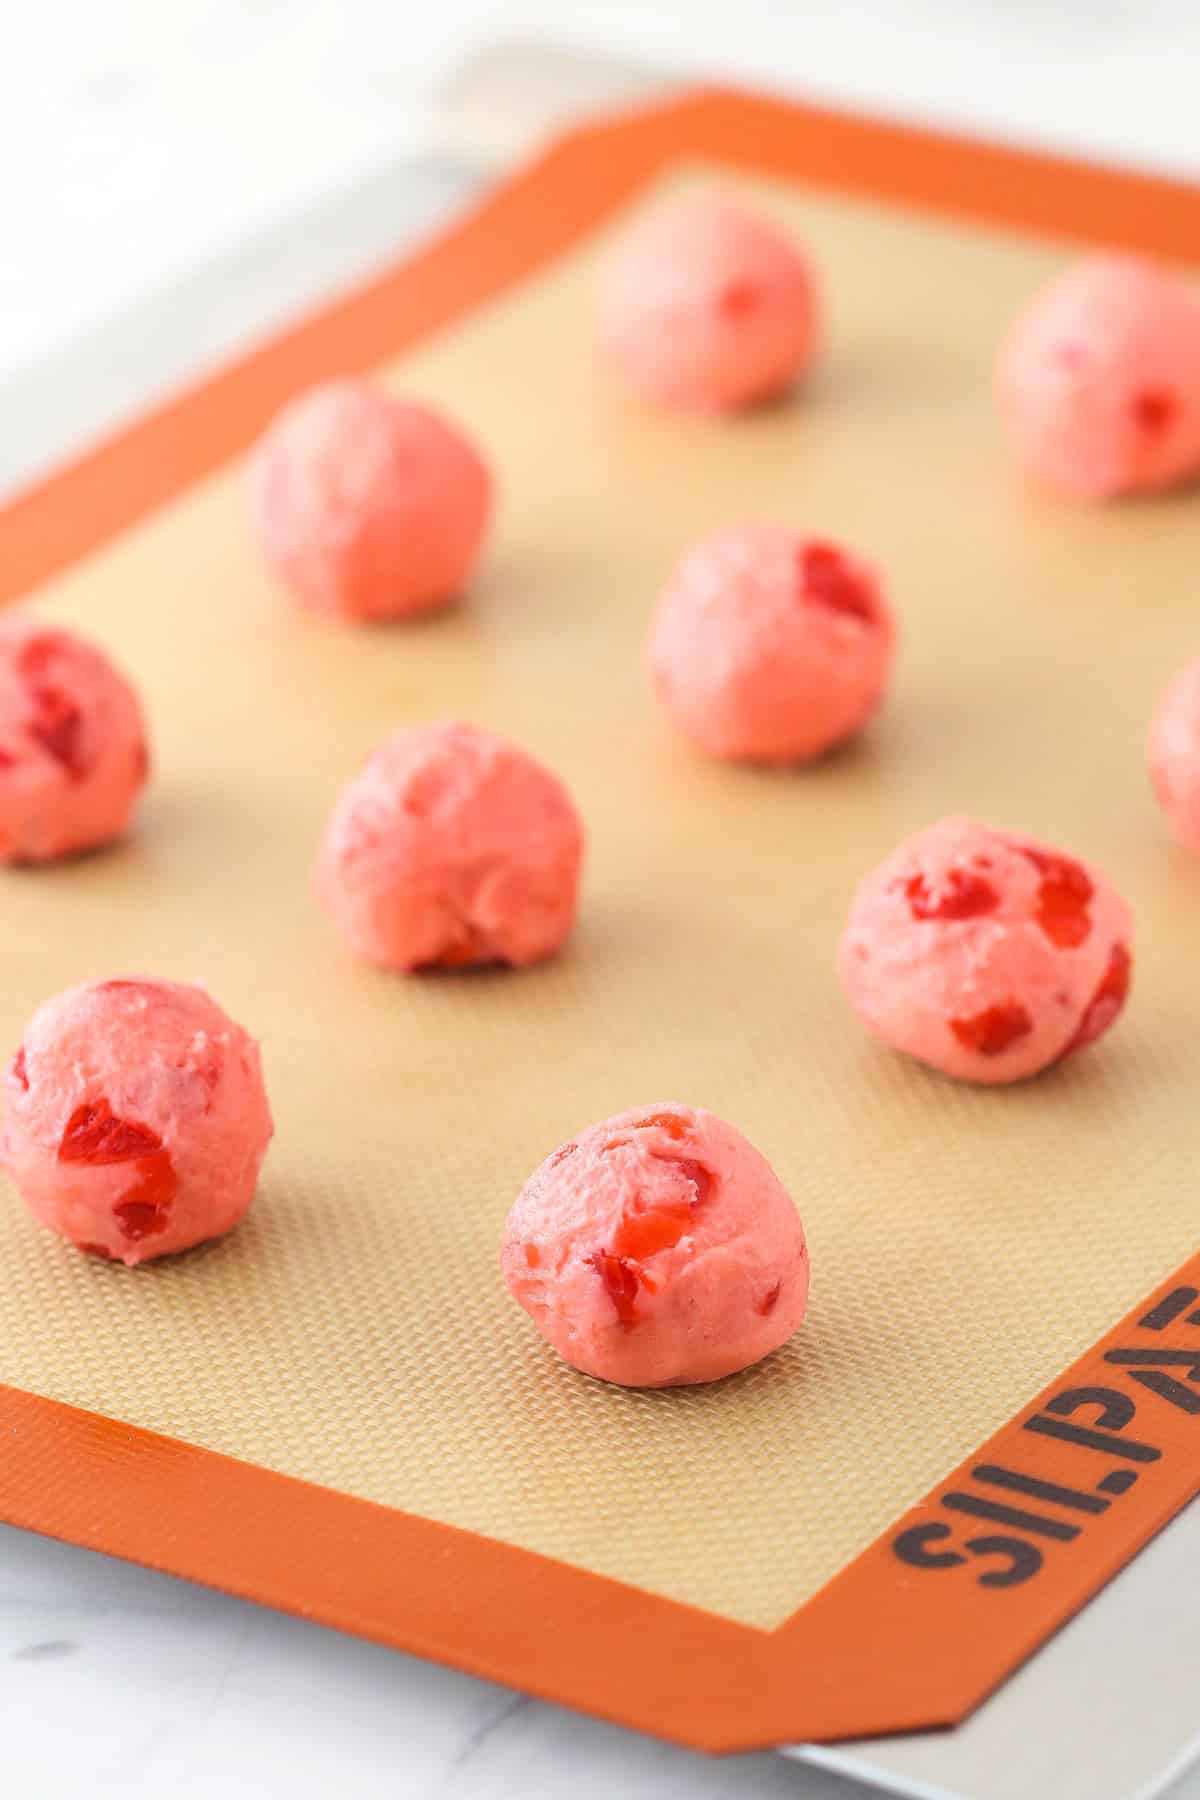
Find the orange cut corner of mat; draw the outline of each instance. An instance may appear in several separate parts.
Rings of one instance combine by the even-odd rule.
[[[961,1720],[1200,1490],[1200,1255],[1175,1274],[777,1630],[754,1629],[486,1537],[319,1487],[10,1387],[0,1387],[0,1519],[204,1583],[696,1748],[726,1752],[949,1726]],[[967,218],[1184,259],[1200,255],[1200,195],[1183,184],[1072,164],[720,91],[693,95],[570,134],[425,251],[82,457],[0,514],[0,599],[11,600],[78,560],[242,450],[297,386],[374,363],[499,293],[603,221],[672,159],[688,156]]]

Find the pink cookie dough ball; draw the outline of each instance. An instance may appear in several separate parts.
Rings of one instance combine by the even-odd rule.
[[[97,981],[67,990],[44,1004],[30,1021],[5,1075],[4,1165],[33,1216],[85,1252],[132,1266],[224,1234],[246,1214],[273,1129],[256,1042],[198,986],[144,978]]]
[[[700,413],[720,413],[747,407],[783,393],[804,373],[814,354],[818,330],[815,284],[809,261],[777,228],[723,197],[705,193],[664,205],[634,225],[619,243],[606,266],[600,294],[601,345],[631,388],[648,400],[670,408]]]
[[[715,757],[783,764],[813,758],[856,732],[874,712],[884,693],[893,659],[896,626],[873,570],[844,549],[775,524],[749,524],[722,529],[693,546],[678,564],[661,595],[650,629],[646,658],[652,687],[672,720],[700,749]]]
[[[810,1268],[803,1230],[791,1198],[761,1154],[733,1127],[702,1109],[668,1103],[625,1112],[591,1127],[548,1157],[529,1179],[505,1221],[501,1258],[504,1281],[541,1334],[569,1364],[589,1375],[625,1386],[658,1387],[708,1382],[745,1369],[785,1343],[805,1317]]]
[[[1110,1027],[1123,1007],[1130,984],[1132,919],[1128,908],[1099,872],[1041,843],[963,818],[948,818],[909,839],[859,884],[839,949],[839,973],[848,998],[869,1028],[890,1045],[958,1079],[994,1084],[1020,1080],[1085,1047]]]
[[[1190,850],[1200,853],[1200,658],[1195,659],[1178,672],[1161,695],[1152,720],[1148,743],[1148,767],[1154,789],[1178,841]]]
[[[447,604],[465,589],[478,557],[491,510],[492,479],[476,448],[451,424],[427,408],[401,400],[362,381],[343,380],[315,388],[286,406],[262,439],[251,461],[250,494],[253,520],[266,558],[303,603],[320,613],[352,621],[376,621],[424,612]]]
[[[579,815],[561,781],[522,750],[485,731],[455,722],[400,730],[383,743],[339,796],[324,837],[317,866],[317,891],[326,910],[354,950],[375,964],[406,970],[486,964],[529,965],[554,953],[569,934],[575,915],[584,841]]]
[[[0,620],[0,862],[45,862],[105,843],[123,834],[147,777],[149,764],[143,715],[134,691],[99,649],[71,633],[22,613]]]
[[[1014,323],[1000,352],[996,377],[997,404],[1015,459],[1046,486],[1072,496],[1095,499],[1170,486],[1200,471],[1200,299],[1174,276],[1134,256],[1099,255],[1078,262],[1039,293]]]

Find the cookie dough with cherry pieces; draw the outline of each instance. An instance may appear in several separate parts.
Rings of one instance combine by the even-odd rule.
[[[33,1216],[85,1252],[131,1265],[190,1247],[229,1231],[247,1212],[273,1128],[256,1043],[201,987],[166,981],[118,978],[77,986],[46,1002],[32,1018],[4,1078],[5,1120],[2,1161]]]
[[[318,894],[329,915],[358,954],[385,967],[407,970],[495,963],[523,966],[547,957],[563,943],[574,921],[584,842],[580,819],[562,783],[523,750],[486,731],[456,723],[440,723],[398,731],[379,748],[339,797],[324,836],[317,867]]]
[[[721,529],[693,546],[677,565],[659,600],[649,633],[646,660],[652,687],[672,720],[699,748],[715,757],[788,764],[817,756],[859,730],[878,706],[887,685],[896,640],[893,616],[874,571],[844,548],[776,524],[752,523]]]
[[[378,621],[424,612],[447,604],[465,589],[478,558],[491,510],[492,479],[478,451],[454,425],[428,408],[402,400],[363,381],[342,380],[313,389],[286,406],[259,444],[250,467],[252,517],[266,558],[303,603],[315,611],[353,621]]]
[[[962,818],[949,818],[912,837],[861,881],[839,947],[839,971],[847,996],[869,1028],[887,1043],[956,1078],[983,1083],[1007,1083],[1033,1074],[1090,1044],[1112,1025],[1124,1005],[1130,982],[1132,921],[1127,907],[1098,871],[1040,842]]]
[[[1200,297],[1177,277],[1136,256],[1101,255],[1080,260],[1037,295],[1013,325],[999,356],[996,379],[997,404],[1015,459],[1046,486],[1076,497],[1097,499],[1169,486],[1200,473]]]
[[[668,1103],[625,1112],[591,1127],[548,1157],[530,1178],[505,1221],[501,1258],[503,1279],[542,1335],[568,1363],[587,1374],[625,1386],[657,1387],[708,1382],[747,1368],[786,1342],[805,1316],[810,1269],[803,1230],[791,1199],[763,1156],[735,1128],[703,1109]]]
[[[15,614],[0,620],[0,861],[40,863],[89,849],[120,836],[127,826],[149,770],[145,725],[137,695],[101,650],[72,633],[26,614]]]
[[[1159,699],[1151,725],[1148,744],[1148,766],[1154,789],[1178,841],[1190,850],[1200,853],[1200,658],[1195,659],[1178,672]]]
[[[806,371],[815,351],[818,329],[815,283],[808,259],[780,230],[729,199],[706,192],[665,204],[635,224],[618,244],[605,269],[600,298],[600,343],[630,387],[652,402],[684,411],[719,413],[747,407],[782,394]]]

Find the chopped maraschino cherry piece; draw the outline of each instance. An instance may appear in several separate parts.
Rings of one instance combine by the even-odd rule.
[[[79,1105],[69,1118],[59,1145],[58,1158],[59,1162],[77,1162],[97,1165],[121,1162],[146,1155],[161,1148],[161,1138],[151,1127],[115,1115],[107,1099],[101,1096],[97,1101]]]
[[[1032,1030],[1032,1021],[1026,1009],[1014,1002],[990,1007],[973,1016],[951,1019],[950,1026],[958,1041],[967,1048],[987,1057],[1000,1055]]]
[[[610,1298],[622,1325],[632,1326],[637,1320],[636,1303],[639,1286],[638,1271],[634,1264],[625,1258],[606,1250],[597,1250],[592,1260]]]
[[[1123,1009],[1131,985],[1132,959],[1126,945],[1119,943],[1113,946],[1107,970],[1084,1014],[1076,1033],[1066,1047],[1064,1055],[1072,1054],[1082,1049],[1106,1031]]]
[[[637,1120],[634,1129],[658,1128],[677,1141],[685,1139],[689,1133],[688,1121],[676,1114],[668,1112],[659,1112]]]
[[[870,623],[875,619],[875,612],[867,585],[835,546],[818,541],[809,541],[799,550],[798,561],[802,596],[807,601]]]
[[[1135,420],[1140,429],[1150,436],[1158,436],[1171,424],[1178,410],[1176,399],[1168,390],[1141,390],[1134,397],[1131,408]]]
[[[1069,857],[1025,846],[1021,852],[1039,872],[1041,879],[1037,903],[1036,921],[1058,947],[1075,948],[1082,944],[1092,932],[1092,921],[1089,908],[1094,892],[1094,884],[1082,866]]]
[[[993,884],[978,874],[968,869],[952,868],[938,887],[932,888],[921,874],[912,875],[903,885],[913,916],[919,919],[960,920],[981,916],[995,910],[999,903],[999,895]]]
[[[755,1309],[761,1316],[766,1317],[772,1313],[779,1300],[782,1289],[782,1283],[776,1282],[757,1304]]]
[[[67,772],[72,779],[78,781],[87,773],[88,766],[82,755],[80,740],[83,723],[81,708],[59,689],[47,684],[34,684],[30,690],[33,712],[28,728],[32,736]]]

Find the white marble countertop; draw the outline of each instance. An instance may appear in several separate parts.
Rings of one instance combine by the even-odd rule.
[[[0,487],[26,479],[159,393],[395,251],[405,235],[459,200],[478,175],[478,159],[520,130],[484,97],[483,113],[495,143],[430,141],[431,96],[457,58],[492,35],[534,35],[552,20],[557,37],[615,58],[600,87],[620,91],[633,56],[687,72],[769,80],[828,98],[1200,175],[1194,92],[1200,57],[1200,7],[1187,0],[865,0],[782,4],[745,0],[734,10],[714,0],[654,8],[629,3],[512,5],[456,0],[421,9],[372,0],[42,0],[8,28],[0,79]],[[0,1527],[0,1768],[12,1800],[207,1800],[211,1796],[488,1797],[739,1796],[739,1800],[850,1800],[867,1789],[769,1756],[708,1762],[313,1626],[75,1549]],[[1200,1776],[1188,1777],[1176,1797],[1200,1800]]]

